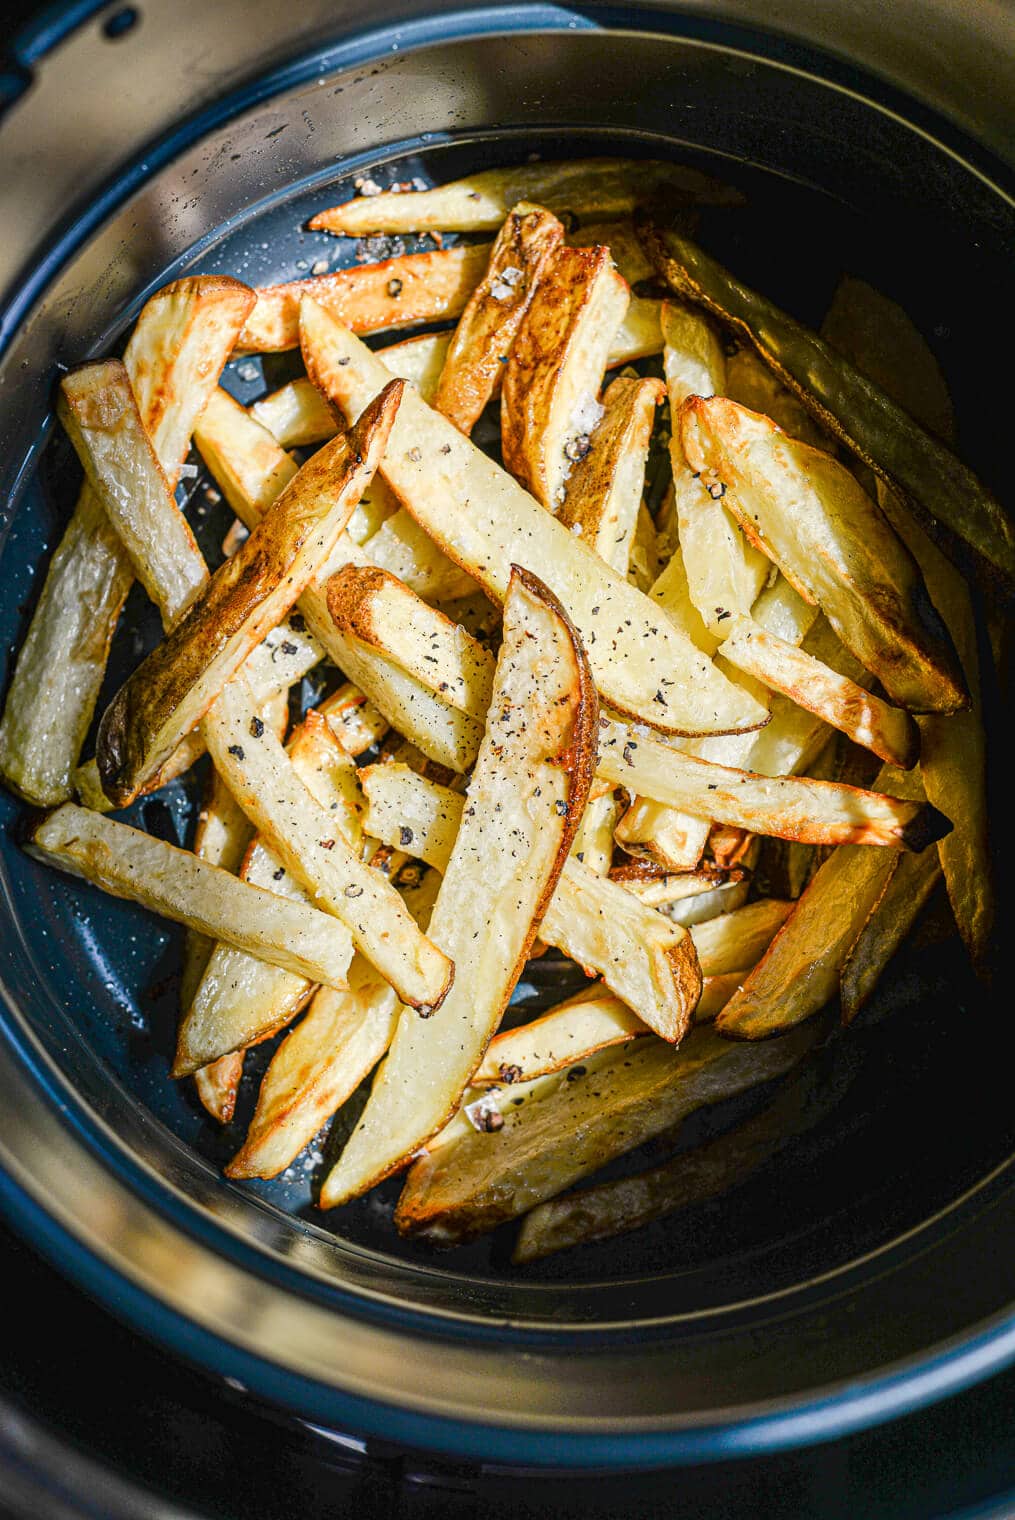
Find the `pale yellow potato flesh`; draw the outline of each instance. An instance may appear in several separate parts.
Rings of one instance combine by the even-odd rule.
[[[346,682],[333,693],[327,704],[327,716],[329,724],[344,748],[351,756],[356,757],[380,742],[390,730],[389,723],[364,694],[352,682]]]
[[[609,718],[601,724],[598,773],[615,784],[685,811],[696,810],[721,823],[763,834],[818,844],[860,844],[919,850],[940,837],[948,825],[940,812],[923,804],[839,784],[792,776],[770,777],[700,759]]]
[[[719,653],[731,664],[811,712],[883,760],[908,769],[916,763],[920,749],[919,730],[909,713],[884,701],[823,664],[809,653],[769,633],[750,617],[733,617]]]
[[[716,732],[757,727],[766,719],[763,707],[723,677],[636,589],[628,585],[442,417],[407,389],[382,467],[385,478],[431,536],[499,602],[505,597],[510,564],[534,567],[559,598],[582,636],[598,687],[612,705],[670,731]],[[358,415],[388,377],[382,362],[314,302],[306,302],[303,316],[305,357],[314,382],[349,415]]]
[[[262,1078],[257,1104],[242,1147],[225,1169],[231,1178],[273,1177],[285,1170],[375,1066],[390,1044],[402,1006],[392,988],[359,956],[351,965],[348,991],[319,988],[299,1025],[284,1038]]]
[[[740,405],[768,417],[790,436],[818,448],[829,448],[829,436],[815,421],[793,392],[783,385],[751,347],[739,347],[726,361],[726,379],[723,394]]]
[[[172,497],[170,484],[159,463],[140,414],[125,365],[116,359],[86,364],[63,377],[56,411],[78,454],[89,481],[114,527],[148,595],[161,607],[167,627],[173,625],[200,594],[209,575],[189,525]]]
[[[647,1026],[669,1041],[679,1040],[689,1025],[700,990],[700,978],[688,933],[618,885],[571,856],[565,863],[539,925],[540,940],[563,951],[589,973],[601,976],[609,989],[631,1007]],[[401,766],[385,764],[360,772],[368,806],[366,830],[386,843],[397,844],[439,870],[445,870],[460,830],[468,799]]]
[[[546,261],[537,288],[508,354],[501,395],[501,430],[503,463],[525,489],[554,514],[565,501],[572,467],[601,413],[597,400],[613,337],[625,316],[631,290],[617,271],[607,248],[557,248]]]
[[[614,831],[620,811],[620,805],[613,788],[608,788],[602,795],[590,797],[577,831],[571,853],[578,862],[597,875],[608,875],[612,861],[614,842]]]
[[[202,1056],[211,1061],[251,1043],[289,1022],[314,990],[313,982],[244,954],[226,943],[214,947],[200,982],[181,1023],[173,1075],[182,1076],[202,1064]],[[352,850],[362,851],[362,801],[354,766],[329,727],[327,702],[319,711],[309,713],[290,739],[286,751],[295,770]],[[242,879],[305,904],[311,899],[265,840],[258,836],[249,847],[239,870]],[[353,945],[346,934],[351,959]]]
[[[506,361],[539,286],[564,236],[563,224],[551,213],[539,206],[522,202],[509,212],[492,247],[488,269],[470,298],[452,337],[432,405],[468,436],[483,410],[501,384]]]
[[[531,163],[508,169],[493,169],[430,189],[363,195],[314,215],[310,228],[357,237],[367,234],[436,231],[488,231],[499,228],[513,205],[524,200],[585,219],[619,217],[629,214],[642,195],[669,187],[702,204],[737,204],[739,199],[734,191],[698,171],[659,161],[598,158],[557,163]]]
[[[575,632],[535,578],[515,570],[505,609],[504,634],[486,733],[470,786],[467,808],[431,916],[429,934],[455,964],[455,981],[442,1007],[425,1020],[410,1014],[402,1018],[361,1120],[321,1190],[321,1207],[329,1208],[358,1195],[401,1166],[445,1124],[454,1111],[499,1022],[527,957],[545,900],[553,889],[587,798],[594,752],[597,701],[587,665]]]
[[[724,976],[754,965],[766,951],[795,906],[793,902],[770,898],[759,898],[755,902],[691,927],[689,932],[696,949],[703,972],[706,977]]]
[[[773,560],[804,598],[820,605],[842,641],[881,682],[890,696],[913,711],[953,712],[968,703],[961,670],[945,625],[933,606],[915,560],[852,474],[829,455],[786,436],[770,420],[726,400],[690,398],[680,411],[680,438],[689,463],[723,495],[747,536]]]
[[[659,380],[618,377],[603,392],[604,415],[590,435],[588,451],[574,466],[567,484],[566,497],[558,512],[559,520],[621,574],[627,575],[642,502],[648,453],[656,409],[666,393]]]
[[[52,806],[70,796],[73,771],[92,718],[118,616],[134,576],[129,556],[87,481],[50,566],[14,671],[0,725],[0,772],[14,789],[35,805]],[[254,297],[252,291],[231,278],[212,276],[180,280],[153,295],[142,311],[124,355],[125,370],[140,400],[141,418],[165,475],[173,485],[187,450],[194,422],[216,382]]]
[[[395,988],[404,1003],[429,1009],[440,1005],[455,973],[449,959],[418,928],[396,891],[380,874],[364,864],[297,773],[275,736],[266,728],[255,734],[255,712],[250,694],[237,679],[224,688],[205,720],[205,734],[212,760],[244,811],[315,901],[340,920],[362,953]]]
[[[223,563],[186,614],[118,692],[102,717],[97,744],[97,759],[104,789],[113,802],[122,807],[133,799],[191,729],[203,718],[226,683],[237,673],[249,653],[277,626],[327,563],[356,504],[373,475],[388,439],[405,383],[394,380],[354,431],[336,437],[304,465],[230,560]]]
[[[344,986],[351,950],[349,939],[331,916],[305,904],[293,902],[249,884],[177,847],[74,804],[64,804],[36,826],[25,848],[39,859],[91,882],[113,895],[139,903],[155,912],[301,976],[337,987]]]
[[[509,1098],[501,1110],[503,1124],[492,1133],[460,1130],[455,1138],[415,1160],[396,1208],[395,1223],[402,1234],[422,1236],[436,1246],[452,1246],[493,1228],[551,1198],[607,1162],[667,1130],[700,1107],[721,1101],[787,1072],[814,1040],[813,1025],[784,1039],[756,1047],[723,1040],[707,1025],[695,1029],[677,1049],[649,1036],[606,1051],[589,1059],[584,1076],[569,1079],[567,1070],[543,1085],[543,1091],[516,1109]]]
[[[286,383],[249,406],[250,415],[273,435],[275,440],[283,449],[302,448],[325,442],[339,432],[340,422],[335,411],[305,376]]]
[[[258,289],[255,304],[239,336],[236,348],[246,352],[275,352],[299,347],[299,310],[301,299],[309,296],[359,333],[376,333],[459,316],[486,269],[490,250],[489,243],[407,255]]]
[[[499,1033],[491,1040],[483,1060],[470,1081],[474,1087],[491,1084],[508,1086],[549,1074],[583,1059],[601,1049],[649,1032],[647,1027],[622,1001],[599,986],[575,995],[530,1023]]]

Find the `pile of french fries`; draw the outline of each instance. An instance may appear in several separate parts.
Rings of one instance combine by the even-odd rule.
[[[441,188],[364,193],[315,217],[311,227],[343,237],[436,233],[435,248],[254,291],[223,276],[181,279],[150,298],[120,359],[86,364],[61,380],[58,410],[86,474],[17,662],[0,727],[0,767],[8,785],[39,809],[26,846],[40,860],[188,926],[175,1079],[194,1078],[203,1105],[222,1124],[232,1121],[247,1049],[279,1034],[231,1178],[281,1174],[372,1073],[363,1114],[318,1192],[329,1210],[404,1172],[396,1228],[448,1246],[522,1215],[518,1262],[627,1230],[740,1182],[802,1123],[793,1089],[838,997],[845,1022],[855,1017],[943,875],[959,932],[981,966],[993,920],[976,627],[967,582],[944,550],[963,542],[998,577],[1015,574],[1015,539],[996,503],[950,451],[951,407],[932,356],[899,309],[859,281],[842,282],[822,337],[805,331],[651,213],[653,196],[677,192],[688,207],[737,199],[696,171],[606,159],[492,171]],[[571,1185],[648,1140],[672,1139],[693,1110],[755,1088],[768,1105],[735,1130],[647,1172],[573,1193]],[[165,633],[101,714],[92,758],[81,760],[112,637],[134,577],[161,612]],[[189,852],[109,817],[205,758],[209,779]],[[217,569],[208,567],[173,492],[192,444],[235,517]],[[503,1020],[527,961],[550,947],[587,975],[586,988],[530,1023]],[[218,382],[234,355],[299,349],[306,374],[244,408]],[[668,442],[669,488],[646,500],[646,462]],[[300,713],[301,678],[323,662],[328,695]],[[499,458],[470,441],[481,416],[499,424]],[[363,338],[441,322],[444,329],[368,345]]]

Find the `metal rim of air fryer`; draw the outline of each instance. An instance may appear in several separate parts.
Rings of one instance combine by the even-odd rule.
[[[1000,1166],[939,1214],[866,1256],[766,1301],[731,1305],[679,1325],[644,1317],[635,1328],[616,1311],[594,1326],[557,1326],[544,1314],[497,1322],[494,1298],[478,1293],[475,1313],[442,1302],[441,1267],[434,1268],[430,1305],[423,1273],[415,1305],[372,1289],[370,1261],[348,1252],[345,1283],[328,1282],[317,1242],[283,1256],[268,1212],[219,1199],[217,1179],[165,1145],[154,1165],[143,1113],[121,1127],[115,1101],[103,1116],[72,1091],[51,1052],[19,1013],[13,978],[0,1058],[3,1111],[18,1118],[0,1133],[0,1203],[28,1238],[95,1296],[173,1351],[308,1419],[462,1454],[564,1466],[633,1466],[712,1458],[823,1439],[902,1412],[964,1386],[1015,1357],[1015,1320],[998,1283],[966,1270],[1013,1233],[1015,1201],[1007,1166]],[[219,121],[259,121],[263,100],[275,109],[316,75],[386,58],[388,37],[374,35],[272,75],[216,106]],[[147,172],[137,168],[65,229],[13,306],[21,322],[77,250],[108,222]],[[740,66],[786,71],[802,94],[813,88],[845,109],[878,113],[859,93],[784,63],[658,30],[651,17],[640,30],[617,25],[608,41],[721,50]],[[443,18],[441,47],[493,48],[534,27],[543,45],[568,46],[570,31],[537,10],[502,32],[467,17]],[[145,162],[196,162],[210,121],[194,120]],[[965,1284],[930,1328],[917,1312],[934,1280]],[[424,60],[433,31],[401,29],[401,58]],[[700,1401],[710,1376],[727,1391],[740,1381],[748,1396]],[[859,1346],[853,1329],[869,1313],[877,1320],[879,1344]],[[698,1378],[695,1407],[674,1409],[688,1369]],[[941,149],[921,126],[921,151],[944,154],[965,184],[953,146]],[[970,169],[976,195],[1004,194]],[[799,1384],[789,1393],[764,1385],[766,1374]],[[130,295],[137,308],[144,282],[133,269]],[[905,122],[886,111],[880,119],[905,135]],[[100,311],[90,338],[99,345],[104,335]],[[14,354],[24,326],[10,333]]]

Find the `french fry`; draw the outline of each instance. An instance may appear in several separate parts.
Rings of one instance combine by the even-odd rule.
[[[919,850],[943,835],[951,825],[931,806],[805,777],[769,777],[703,760],[648,736],[636,735],[630,727],[606,718],[601,723],[598,773],[614,783],[687,812],[695,808],[717,821],[758,834],[766,834],[818,844],[865,844]]]
[[[68,873],[90,881],[112,895],[137,902],[155,912],[301,976],[336,987],[344,986],[351,950],[349,938],[331,916],[305,904],[294,903],[249,884],[175,846],[73,804],[65,804],[35,826],[25,846],[30,854]]]
[[[830,456],[786,437],[768,420],[726,401],[691,398],[681,410],[681,437],[690,465],[706,474],[726,497],[746,534],[773,559],[804,598],[819,604],[845,645],[881,680],[888,694],[914,711],[954,712],[968,703],[965,686],[951,639],[929,597],[915,561],[854,477]]]
[[[489,243],[414,254],[257,289],[256,301],[236,344],[243,352],[274,352],[299,347],[299,311],[302,298],[312,298],[359,333],[376,333],[459,316],[485,272],[491,249]]]
[[[650,1032],[648,1028],[615,996],[600,986],[578,993],[530,1023],[499,1033],[491,1040],[483,1060],[471,1079],[471,1086],[510,1085],[550,1074],[584,1059],[600,1050]]]
[[[619,577],[443,418],[407,389],[382,467],[386,479],[427,532],[498,602],[505,597],[509,563],[537,565],[541,574],[561,595],[583,638],[597,684],[610,703],[666,730],[718,731],[756,727],[765,720],[764,709],[745,693],[736,689],[673,627],[660,618],[647,599]],[[311,378],[349,415],[357,415],[387,377],[383,364],[314,302],[303,307],[304,351]]]
[[[452,338],[432,405],[467,436],[501,383],[504,366],[541,281],[551,264],[565,232],[561,223],[550,211],[522,202],[509,212],[491,249],[488,269],[470,298]]]
[[[207,570],[190,528],[171,496],[169,482],[159,463],[139,412],[125,365],[116,359],[86,364],[63,377],[56,409],[81,461],[92,488],[117,531],[149,596],[163,609],[167,625],[173,624],[198,596],[207,580]]]
[[[523,1220],[511,1259],[517,1264],[529,1263],[581,1244],[615,1238],[695,1204],[732,1192],[782,1149],[792,1137],[811,1125],[823,1108],[809,1090],[814,1086],[791,1077],[767,1106],[734,1127],[642,1173],[593,1186],[537,1205]]]
[[[656,280],[655,270],[645,251],[630,219],[625,218],[593,223],[585,223],[568,234],[567,241],[570,246],[584,247],[607,246],[620,275],[633,287],[637,283]]]
[[[613,837],[620,807],[613,788],[608,787],[597,796],[591,795],[575,836],[572,852],[576,860],[597,875],[608,875],[612,861],[614,841]],[[602,784],[593,782],[593,790]]]
[[[554,893],[546,905],[538,928],[541,940],[562,950],[592,975],[601,975],[607,987],[636,1012],[643,1022],[668,1041],[679,1040],[688,1027],[701,988],[691,938],[680,926],[667,920],[612,881],[599,875],[572,855],[563,865]],[[408,850],[439,870],[445,870],[457,840],[467,799],[398,765],[379,765],[360,772],[368,806],[366,827],[373,836]]]
[[[690,396],[710,397],[725,392],[725,361],[719,340],[708,320],[691,308],[671,302],[662,303],[663,358],[671,415],[670,449],[680,550],[686,571],[690,598],[707,626],[714,632],[729,613],[748,613],[765,584],[770,567],[764,555],[747,540],[742,529],[701,478],[689,467],[683,448],[679,419],[680,408]]]
[[[347,752],[353,757],[357,757],[379,743],[389,731],[389,723],[363,693],[350,682],[346,682],[329,698],[327,715],[329,724]]]
[[[840,973],[850,949],[887,888],[899,858],[894,852],[865,850],[856,846],[841,846],[817,871],[770,947],[716,1019],[716,1030],[730,1039],[753,1041],[782,1033],[815,1014],[838,990]]]
[[[752,347],[739,347],[726,360],[725,394],[727,398],[750,410],[767,416],[791,437],[818,448],[829,449],[829,436],[816,422],[794,393],[784,385],[763,362]]]
[[[173,1074],[180,1077],[203,1065],[202,1056],[210,1062],[252,1043],[290,1022],[314,991],[313,982],[242,953],[226,943],[215,946],[181,1024]],[[359,854],[363,848],[362,801],[354,765],[335,736],[329,721],[333,698],[308,715],[290,738],[286,753],[297,775],[328,815],[331,827],[342,834],[351,850]],[[311,900],[267,841],[257,836],[248,849],[239,870],[242,879],[302,903]]]
[[[575,464],[567,484],[565,499],[558,512],[559,520],[621,574],[627,575],[642,504],[647,456],[656,408],[666,394],[659,380],[618,378],[606,388],[602,400],[605,413],[590,435],[586,454]]]
[[[489,707],[496,663],[488,650],[438,610],[430,608],[401,583],[382,569],[347,566],[327,584],[328,608],[337,627],[348,636],[382,652],[439,695],[449,706],[475,717],[484,717]]]
[[[705,307],[744,337],[825,428],[849,447],[865,464],[918,509],[929,533],[938,522],[967,542],[1008,581],[1015,577],[1015,531],[995,498],[954,454],[925,431],[879,388],[828,345],[762,297],[741,284],[692,242],[653,224],[650,216],[635,217],[636,226],[659,272],[677,294]]]
[[[280,622],[326,561],[383,453],[403,389],[403,382],[393,381],[352,433],[339,436],[308,461],[236,553],[217,570],[200,599],[124,685],[104,714],[98,734],[97,759],[104,790],[116,805],[128,804],[183,738],[201,720],[252,649]]]
[[[348,991],[320,988],[301,1023],[282,1041],[262,1080],[255,1111],[242,1148],[225,1169],[230,1178],[273,1177],[284,1171],[381,1058],[391,1042],[401,1006],[394,991],[361,957],[353,961]]]
[[[252,837],[252,830],[247,819],[218,775],[213,771],[208,781],[205,800],[198,817],[192,852],[198,857],[234,875],[238,874]],[[190,1005],[214,946],[211,940],[191,932],[186,939],[180,985],[180,1003],[184,1010]]]
[[[929,800],[939,806],[945,801],[955,827],[937,846],[957,924],[975,967],[984,968],[995,915],[993,867],[987,829],[986,758],[976,628],[968,589],[960,574],[921,528],[896,493],[879,483],[879,503],[919,564],[932,599],[947,624],[957,648],[971,694],[971,710],[944,718],[931,715],[921,718],[921,775]],[[937,365],[925,342],[901,308],[859,280],[845,280],[839,285],[822,334],[922,424],[951,442],[953,424],[952,406]]]
[[[570,1079],[566,1069],[530,1101],[513,1109],[510,1099],[500,1111],[501,1124],[488,1132],[461,1129],[454,1139],[415,1160],[396,1208],[395,1223],[401,1234],[419,1236],[436,1246],[453,1246],[490,1230],[559,1193],[599,1167],[670,1128],[700,1107],[730,1098],[787,1072],[818,1037],[816,1024],[760,1047],[723,1041],[707,1026],[695,1029],[677,1050],[654,1038],[640,1039],[589,1059],[584,1075]],[[741,1060],[728,1059],[724,1052],[737,1052]]]
[[[537,202],[553,211],[583,219],[620,217],[629,214],[639,197],[666,188],[696,203],[725,205],[740,203],[736,192],[696,170],[657,161],[600,158],[556,163],[531,163],[508,169],[492,169],[433,189],[365,195],[319,213],[308,223],[312,229],[357,237],[367,234],[436,231],[486,231],[498,228],[517,201]]]
[[[905,856],[901,858],[879,902],[849,950],[840,975],[840,991],[843,1023],[849,1025],[867,1002],[887,965],[909,932],[941,878],[942,873],[940,859],[935,851],[927,851],[918,856]]]
[[[205,729],[211,758],[245,812],[316,902],[340,920],[362,953],[395,988],[403,1002],[429,1010],[440,1005],[451,983],[453,967],[446,956],[420,932],[392,886],[363,863],[296,772],[274,735],[262,725],[259,732],[249,690],[236,680],[225,687],[206,718]]]
[[[597,399],[613,336],[623,319],[630,297],[629,287],[616,270],[607,248],[559,248],[551,255],[508,356],[502,387],[501,414],[502,452],[505,466],[526,490],[553,513],[565,502],[571,468],[588,450],[590,433],[602,414]]]
[[[766,631],[749,617],[734,617],[719,652],[730,664],[785,695],[885,761],[909,770],[916,762],[919,752],[919,731],[912,717],[903,709],[891,705],[823,665],[817,658]]]
[[[200,1101],[209,1115],[222,1125],[229,1124],[233,1118],[244,1066],[244,1051],[234,1051],[194,1073],[195,1087]]]
[[[402,1018],[359,1126],[321,1189],[321,1207],[332,1208],[399,1168],[450,1118],[500,1019],[528,953],[543,908],[566,858],[590,787],[598,703],[578,637],[550,593],[532,575],[515,568],[505,610],[504,635],[485,738],[470,786],[468,811],[462,821],[430,921],[430,936],[448,952],[455,966],[455,983],[442,1008],[430,1019]],[[476,894],[477,862],[481,862],[485,892]]]
[[[91,487],[86,483],[50,567],[8,691],[0,732],[0,771],[15,790],[36,805],[51,806],[70,797],[73,771],[91,721],[114,629],[133,577],[129,558]],[[156,293],[144,307],[123,357],[127,373],[140,398],[141,419],[169,481],[173,484],[186,453],[193,425],[217,379],[254,298],[252,290],[227,277],[210,276],[180,280]]]

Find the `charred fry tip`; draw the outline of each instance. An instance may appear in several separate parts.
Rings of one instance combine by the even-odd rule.
[[[913,819],[908,822],[903,829],[901,839],[904,848],[914,853],[920,853],[929,845],[933,844],[950,834],[954,827],[952,821],[932,804],[928,803],[919,808]]]

